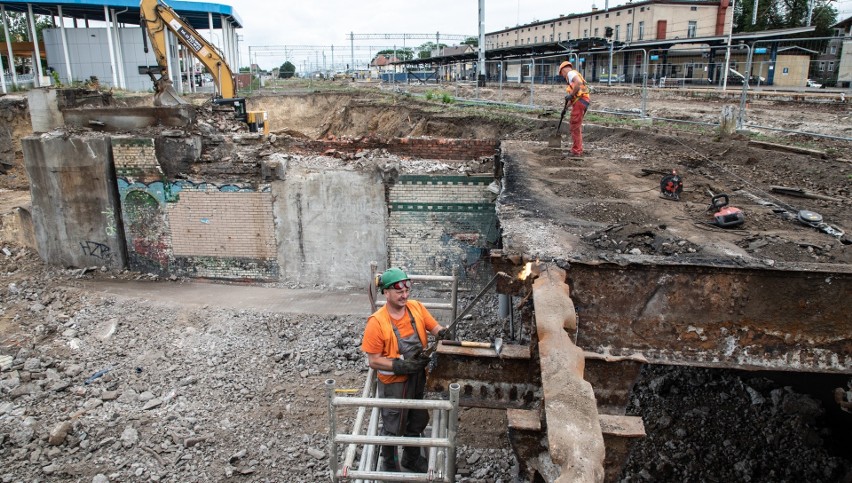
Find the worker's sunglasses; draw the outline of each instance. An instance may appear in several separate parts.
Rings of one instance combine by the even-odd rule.
[[[402,280],[391,285],[388,288],[399,290],[408,289],[410,289],[412,284],[411,285],[411,280]]]

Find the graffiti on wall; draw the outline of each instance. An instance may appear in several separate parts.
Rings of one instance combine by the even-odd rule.
[[[179,193],[183,191],[246,192],[270,192],[270,185],[256,187],[248,185],[242,186],[235,184],[218,184],[203,182],[196,183],[186,180],[179,180],[174,182],[164,181],[156,181],[148,183],[137,181],[132,178],[118,177],[118,185],[119,193],[122,199],[129,193],[133,191],[143,191],[151,195],[161,204],[170,203],[175,203],[179,201]]]
[[[160,273],[168,272],[170,255],[170,249],[168,241],[168,225],[161,206],[153,196],[147,192],[134,190],[128,193],[123,200],[123,206],[125,233],[129,248],[128,261],[132,269]]]
[[[112,258],[112,252],[110,247],[102,243],[88,240],[80,242],[80,246],[84,254],[98,259],[102,261],[110,261]]]

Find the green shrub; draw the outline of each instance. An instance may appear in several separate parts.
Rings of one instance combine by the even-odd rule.
[[[454,101],[453,97],[448,93],[443,93],[441,99],[443,103],[453,103]]]

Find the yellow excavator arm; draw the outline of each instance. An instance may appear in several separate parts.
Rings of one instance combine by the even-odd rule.
[[[219,96],[224,100],[236,98],[236,92],[234,76],[232,71],[217,48],[206,40],[171,8],[160,0],[141,0],[140,5],[141,24],[146,31],[158,63],[160,77],[156,78],[150,69],[144,72],[151,76],[156,91],[154,105],[173,105],[186,103],[175,91],[169,78],[166,45],[166,37],[167,29],[173,32],[176,36],[210,72],[214,80]],[[145,51],[149,52],[145,44]]]

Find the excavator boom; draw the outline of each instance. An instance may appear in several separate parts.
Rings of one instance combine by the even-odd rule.
[[[176,92],[169,77],[166,47],[166,31],[172,31],[177,37],[207,69],[212,75],[219,96],[223,101],[237,97],[233,73],[219,50],[205,39],[171,8],[160,0],[141,0],[140,5],[141,24],[146,30],[156,57],[159,68],[155,73],[148,69],[145,73],[151,76],[156,91],[154,105],[174,105],[186,103]],[[159,73],[159,78],[154,76]]]

